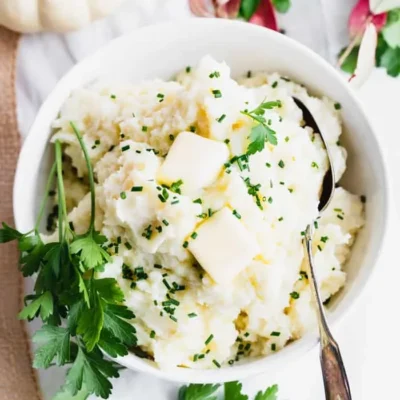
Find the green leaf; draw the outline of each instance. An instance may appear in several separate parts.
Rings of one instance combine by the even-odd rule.
[[[388,14],[387,22],[385,26],[382,30],[383,37],[389,46],[393,48],[400,47],[400,8],[398,9],[391,10]]]
[[[23,308],[23,310],[17,315],[21,319],[27,319],[29,320],[34,319],[39,310],[40,316],[42,320],[46,320],[53,312],[53,298],[51,293],[47,291],[38,297],[34,300],[28,305]]]
[[[61,271],[65,264],[69,262],[68,255],[68,245],[65,243],[47,243],[44,247],[45,254],[43,258],[45,262],[47,262],[51,268],[54,273],[55,277],[58,277]]]
[[[30,276],[37,272],[40,268],[42,261],[43,256],[44,246],[42,242],[38,242],[38,244],[28,253],[23,255],[20,260],[20,264],[21,264],[20,268],[22,273],[24,277]]]
[[[344,61],[341,66],[341,69],[345,72],[350,73],[348,74],[353,74],[356,68],[359,50],[359,46],[357,46],[352,49],[350,53]],[[343,48],[339,54],[339,57],[343,54],[346,49],[347,48]]]
[[[125,306],[111,305],[106,305],[104,312],[104,328],[111,332],[115,337],[123,343],[128,345],[132,345],[136,344],[137,339],[135,334],[136,332],[135,328],[129,323],[124,319],[127,318],[132,317],[133,313]]]
[[[389,47],[383,54],[380,61],[380,65],[385,68],[386,68],[388,74],[393,77],[397,77],[400,73],[400,47],[398,47],[394,49]]]
[[[89,393],[93,393],[98,396],[104,398],[108,398],[111,393],[112,385],[108,378],[111,377],[118,377],[119,375],[117,369],[112,362],[105,360],[100,352],[96,351],[89,354],[80,347],[76,358],[70,370],[68,371],[64,390],[67,389],[72,395],[76,395],[84,387]]]
[[[272,3],[276,10],[281,13],[285,13],[290,9],[291,5],[291,0],[272,0]]]
[[[239,16],[247,20],[249,20],[256,10],[260,2],[260,0],[242,0],[239,12]]]
[[[242,384],[241,383],[237,381],[232,381],[234,382],[226,382],[224,385],[224,399],[227,400],[248,400],[248,396],[241,393],[242,388]]]
[[[79,291],[83,296],[84,300],[88,307],[90,307],[90,304],[88,292],[85,282],[81,274],[77,270],[78,283],[78,287]]]
[[[116,279],[112,278],[105,278],[99,279],[94,280],[93,284],[95,289],[98,293],[106,302],[115,304],[120,303],[124,301],[124,294],[120,288]]]
[[[40,243],[42,243],[42,241],[39,235],[37,234],[33,234],[35,235],[24,236],[20,237],[20,239],[18,243],[18,247],[20,251],[25,251],[29,252],[30,251],[34,248]]]
[[[215,400],[218,398],[213,395],[217,392],[221,385],[217,384],[189,384],[191,385],[181,387],[179,394],[179,400]]]
[[[82,313],[87,307],[85,305],[85,301],[81,300],[71,306],[69,312],[67,323],[67,326],[72,335],[75,335],[78,324],[79,319]]]
[[[0,243],[4,243],[21,238],[23,234],[7,225],[5,222],[2,223],[3,229],[0,229]]]
[[[128,354],[128,350],[126,345],[125,345],[107,330],[103,329],[101,333],[100,339],[97,345],[102,348],[105,352],[111,356],[111,357],[124,356]]]
[[[101,331],[103,327],[104,321],[104,312],[103,305],[99,298],[97,294],[93,294],[90,298],[91,307],[89,309],[86,305],[78,320],[78,323],[76,331],[79,335],[81,335],[85,343],[86,347],[89,352],[92,351],[95,346],[99,340]]]
[[[269,387],[264,391],[266,392],[259,391],[256,396],[254,400],[277,400],[278,390],[278,385],[274,385],[270,387]]]
[[[250,142],[247,149],[247,154],[254,154],[263,150],[265,146],[265,142],[269,142],[274,145],[277,145],[276,132],[271,129],[267,126],[262,124],[259,124],[252,128],[249,138]]]
[[[388,48],[388,45],[384,39],[381,32],[380,34],[379,32],[378,36],[376,52],[376,64],[378,67],[381,66],[381,60],[383,55]]]
[[[33,337],[33,343],[44,344],[36,350],[33,364],[34,368],[48,368],[55,357],[57,356],[56,361],[57,365],[63,365],[70,360],[70,335],[68,329],[49,325],[44,325],[41,329],[36,332]]]
[[[81,261],[86,270],[95,269],[101,267],[110,260],[110,256],[101,246],[106,240],[106,238],[96,232],[85,234],[87,235],[80,236],[70,245],[70,249],[71,253],[79,255]]]

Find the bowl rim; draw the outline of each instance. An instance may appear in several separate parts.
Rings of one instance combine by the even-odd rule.
[[[20,199],[24,186],[24,171],[30,168],[29,162],[32,158],[32,151],[38,156],[46,146],[48,142],[42,143],[42,150],[35,141],[34,132],[38,130],[43,121],[48,121],[46,115],[54,97],[63,92],[69,92],[70,78],[95,60],[104,55],[117,43],[124,42],[128,43],[135,37],[151,35],[179,25],[183,32],[193,26],[200,26],[204,29],[228,26],[243,30],[243,34],[253,33],[262,36],[267,40],[273,40],[283,43],[288,47],[301,52],[322,70],[327,76],[335,81],[353,102],[369,127],[369,139],[373,141],[383,174],[381,178],[383,187],[382,234],[379,245],[369,261],[370,265],[367,273],[363,275],[363,281],[358,283],[358,288],[347,296],[346,300],[349,306],[334,314],[328,319],[331,327],[337,325],[348,313],[365,291],[376,268],[387,230],[390,190],[386,163],[381,147],[374,129],[356,94],[336,69],[325,60],[303,44],[277,32],[245,22],[233,20],[196,18],[188,18],[178,21],[171,21],[149,25],[139,28],[112,40],[95,52],[84,58],[69,70],[56,85],[41,106],[25,140],[19,157],[14,181],[13,204],[15,222],[18,229],[24,226],[24,213],[20,212],[22,205]],[[131,353],[124,357],[116,358],[117,362],[131,369],[149,373],[160,378],[178,382],[205,383],[216,383],[241,379],[266,372],[272,368],[277,371],[298,357],[306,354],[318,344],[318,336],[314,333],[308,333],[291,345],[274,354],[228,368],[201,370],[194,369],[176,368],[169,370],[162,370],[152,364],[148,360],[142,359]]]

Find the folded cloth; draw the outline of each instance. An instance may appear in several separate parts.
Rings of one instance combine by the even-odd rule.
[[[1,244],[0,253],[0,400],[39,400],[41,396],[37,381],[36,374],[32,367],[30,345],[23,321],[17,320],[17,314],[22,307],[23,285],[22,277],[18,269],[18,254],[15,243]],[[17,46],[19,35],[0,26],[0,220],[12,225],[13,221],[12,204],[12,192],[13,182],[20,142],[17,128],[15,94],[15,70]]]

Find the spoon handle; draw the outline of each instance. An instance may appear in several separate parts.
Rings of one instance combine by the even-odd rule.
[[[320,358],[324,383],[326,400],[351,400],[351,393],[344,365],[337,342],[334,339],[327,324],[323,305],[319,293],[318,285],[315,273],[315,268],[312,251],[312,227],[308,226],[306,230],[305,240],[304,241],[309,261],[309,281],[316,307],[320,336]]]

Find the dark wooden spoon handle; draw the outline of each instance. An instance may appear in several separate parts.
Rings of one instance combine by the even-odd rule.
[[[332,338],[324,347],[321,342],[321,352],[320,356],[323,373],[326,399],[329,400],[351,400],[351,393],[343,361],[337,344]]]

